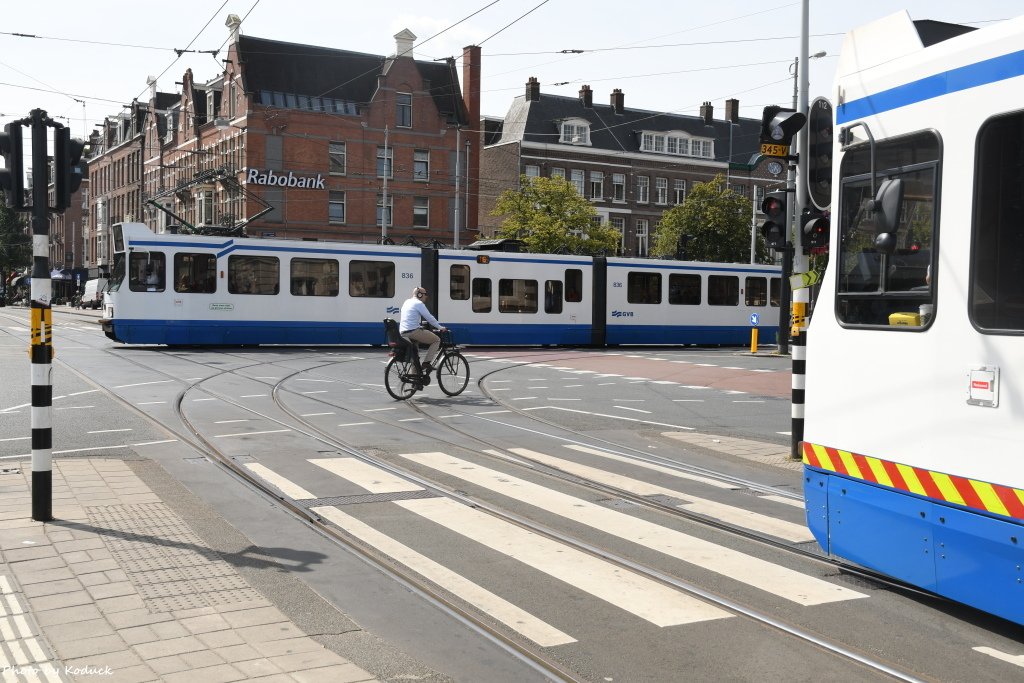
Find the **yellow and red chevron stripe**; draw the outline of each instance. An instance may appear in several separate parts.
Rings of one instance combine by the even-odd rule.
[[[932,471],[810,443],[803,441],[803,462],[808,465],[894,489],[904,491],[1018,520],[1024,520],[1024,490]]]

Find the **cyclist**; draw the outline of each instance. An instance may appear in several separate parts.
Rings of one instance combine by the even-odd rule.
[[[431,331],[420,326],[423,320],[443,332],[447,329],[438,322],[428,310],[424,302],[429,295],[426,289],[418,286],[412,291],[412,296],[403,303],[401,309],[399,329],[401,336],[410,342],[418,358],[418,343],[429,344],[424,362],[421,366],[422,375],[429,376],[432,369],[432,364],[438,354],[440,346],[440,338]]]

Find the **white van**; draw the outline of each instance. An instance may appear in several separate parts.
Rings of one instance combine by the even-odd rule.
[[[81,308],[100,309],[103,303],[103,293],[105,290],[108,282],[107,278],[96,278],[98,279],[88,280],[85,284],[84,291],[81,301]]]

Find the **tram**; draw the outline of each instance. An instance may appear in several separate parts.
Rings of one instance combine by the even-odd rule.
[[[176,345],[383,344],[383,318],[397,317],[402,303],[417,284],[429,288],[434,315],[453,331],[460,343],[475,345],[538,345],[703,344],[742,345],[750,341],[751,319],[759,320],[764,344],[775,341],[779,317],[780,268],[776,266],[443,249],[334,242],[156,234],[142,223],[114,224],[114,268],[105,297],[102,324],[108,337],[122,343]]]
[[[830,259],[807,331],[805,426],[803,446],[807,524],[825,551],[1023,625],[1024,619],[1024,391],[1014,383],[1024,377],[1024,50],[1024,17],[981,28],[912,20],[904,11],[850,32],[845,38],[834,87],[835,121]]]

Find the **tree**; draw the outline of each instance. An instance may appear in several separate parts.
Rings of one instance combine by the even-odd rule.
[[[589,202],[579,194],[571,183],[559,178],[528,177],[524,175],[520,181],[520,188],[507,190],[500,195],[490,215],[506,217],[497,233],[498,237],[522,239],[530,251],[536,253],[553,253],[562,251],[585,253],[613,252],[619,243],[619,232],[607,226],[595,224],[596,212]]]
[[[32,254],[31,237],[24,233],[24,223],[18,214],[8,209],[0,198],[0,291],[6,292],[7,279],[16,271],[31,265]]]
[[[686,247],[686,260],[737,263],[749,262],[751,233],[751,201],[726,188],[724,176],[718,175],[710,181],[694,185],[683,203],[665,212],[657,229],[652,256],[675,258],[683,235],[689,236]],[[770,262],[764,240],[759,233],[756,237],[756,262]]]

